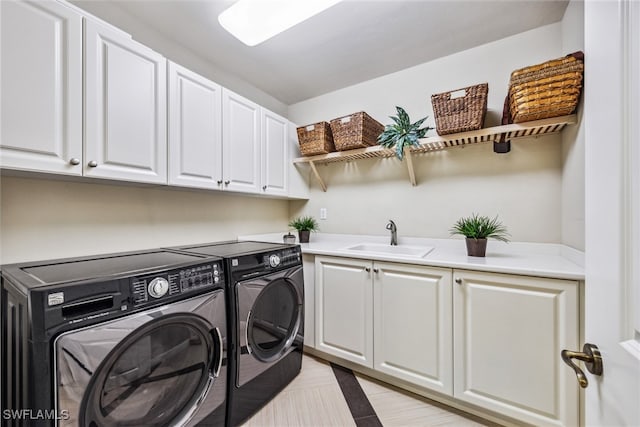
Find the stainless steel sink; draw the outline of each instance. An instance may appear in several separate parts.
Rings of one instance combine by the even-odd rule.
[[[434,249],[434,247],[428,246],[416,246],[402,245],[392,246],[388,244],[370,243],[363,243],[347,247],[346,250],[362,252],[363,253],[370,253],[387,255],[391,255],[397,257],[401,257],[422,258]]]

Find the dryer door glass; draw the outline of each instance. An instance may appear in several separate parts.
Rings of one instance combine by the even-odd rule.
[[[212,381],[210,370],[215,362],[217,339],[213,339],[207,323],[202,317],[192,314],[175,314],[157,318],[138,328],[117,345],[107,356],[93,375],[81,404],[79,425],[90,427],[112,426],[173,425],[187,418],[195,408],[199,399],[205,394]]]
[[[259,361],[270,362],[278,359],[291,347],[300,326],[301,312],[300,298],[292,281],[287,278],[279,278],[272,281],[264,287],[257,297],[249,314],[246,332],[249,350]]]

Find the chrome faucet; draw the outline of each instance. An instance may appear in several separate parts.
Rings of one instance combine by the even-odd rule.
[[[386,229],[391,231],[391,238],[390,245],[395,246],[397,246],[397,227],[393,220],[389,220],[388,224],[386,225]]]

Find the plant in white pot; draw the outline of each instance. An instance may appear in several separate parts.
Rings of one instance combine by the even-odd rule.
[[[486,253],[487,238],[492,238],[499,241],[508,242],[508,238],[509,234],[506,227],[499,221],[497,216],[493,219],[473,213],[471,216],[458,219],[450,230],[451,235],[463,235],[466,239],[467,252],[469,256],[484,257]]]
[[[314,232],[318,230],[319,227],[317,222],[314,217],[310,216],[302,216],[297,218],[296,218],[289,223],[289,227],[296,229],[298,231],[299,239],[299,243],[309,243],[310,232]]]

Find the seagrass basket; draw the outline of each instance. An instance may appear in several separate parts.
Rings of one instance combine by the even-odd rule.
[[[297,132],[301,155],[308,156],[324,154],[335,151],[335,148],[330,126],[326,121],[300,127],[297,128]]]
[[[432,95],[431,99],[436,125],[436,130],[439,135],[443,135],[476,130],[481,129],[484,123],[484,119],[487,109],[488,82],[476,85],[438,94]]]
[[[575,111],[581,95],[584,66],[584,56],[582,52],[576,52],[565,57],[512,71],[509,86],[509,110],[512,123],[518,123],[571,114]]]
[[[343,151],[377,145],[377,138],[384,130],[384,126],[364,112],[358,112],[350,115],[334,119],[330,121],[331,130],[334,138],[336,150]]]

